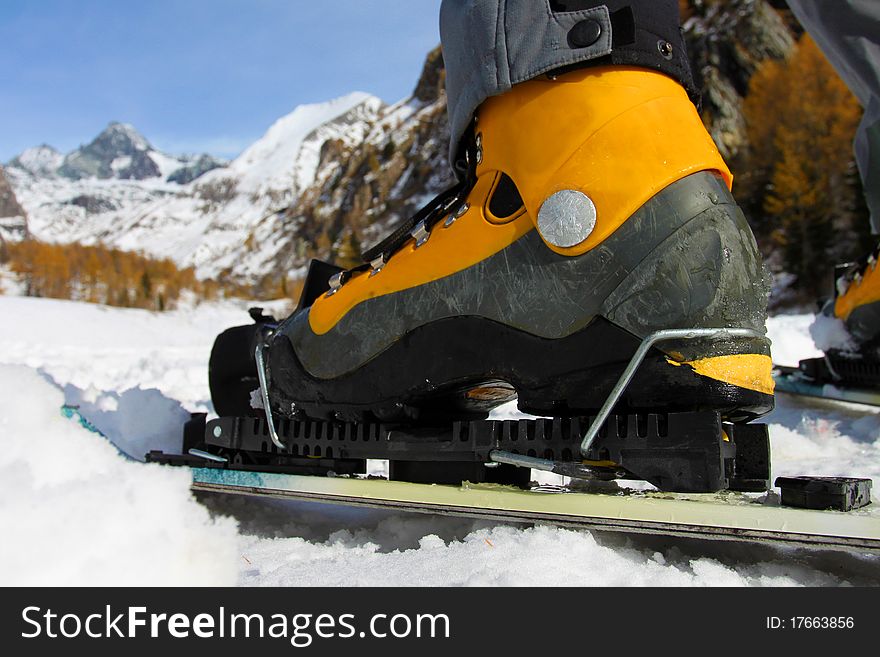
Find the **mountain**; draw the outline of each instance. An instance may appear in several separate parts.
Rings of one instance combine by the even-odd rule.
[[[696,83],[702,95],[702,117],[724,158],[735,158],[747,144],[746,127],[742,112],[742,103],[752,75],[766,59],[782,59],[792,51],[795,43],[794,35],[781,14],[764,0],[691,0],[683,11],[683,32]]]
[[[154,149],[131,125],[113,122],[91,142],[66,156],[57,173],[62,176],[74,180],[94,177],[102,179],[114,178],[143,180],[149,178],[159,177],[162,173],[154,155]]]
[[[114,122],[90,143],[60,159],[56,152],[46,146],[28,150],[9,162],[8,175],[22,205],[28,210],[32,235],[44,241],[98,243],[170,258],[185,266],[195,266],[202,277],[215,277],[224,273],[238,281],[251,282],[266,274],[265,253],[277,246],[253,233],[298,198],[301,191],[313,182],[324,142],[331,141],[351,145],[363,139],[383,106],[381,100],[359,92],[325,103],[299,107],[269,128],[265,135],[231,162],[220,165],[208,155],[196,158],[174,157],[159,152],[131,126]],[[244,243],[257,244],[259,248],[243,248]]]
[[[454,181],[447,159],[449,130],[446,113],[445,74],[441,52],[439,47],[429,54],[412,96],[384,109],[362,141],[350,143],[329,139],[322,147],[313,183],[303,191],[297,203],[286,210],[272,232],[275,242],[289,246],[279,249],[269,272],[294,272],[309,256],[332,260],[356,257],[357,253],[376,242],[400,220],[411,214]]]
[[[223,162],[207,154],[203,154],[190,160],[183,160],[184,164],[167,177],[167,182],[177,183],[182,185],[191,182],[205,173],[214,169],[224,166]]]
[[[446,159],[448,136],[442,55],[439,47],[429,54],[412,95],[389,107],[370,95],[357,92],[329,102],[298,107],[271,126],[265,135],[224,167],[208,160],[176,158],[159,153],[129,125],[113,124],[87,145],[62,158],[46,146],[29,150],[8,164],[7,176],[28,216],[31,233],[43,240],[63,242],[101,243],[174,259],[179,265],[195,266],[198,276],[252,285],[264,292],[283,289],[283,282],[301,276],[311,256],[354,265],[360,252],[375,243],[402,217],[408,216],[454,180]],[[766,0],[690,0],[684,4],[684,34],[702,97],[701,116],[724,154],[734,161],[748,146],[741,104],[751,76],[766,59],[784,57],[794,45],[792,29]]]
[[[199,276],[253,284],[275,270],[279,253],[285,250],[299,254],[300,245],[279,239],[278,232],[284,225],[283,210],[298,203],[304,192],[315,181],[322,150],[329,141],[352,147],[363,140],[384,107],[383,101],[367,94],[356,92],[329,102],[299,107],[273,124],[262,137],[226,166],[211,171],[171,194],[161,194],[148,203],[101,218],[103,240],[124,248],[138,248],[171,257],[181,264],[195,266]],[[303,266],[302,259],[294,268]]]
[[[0,166],[0,244],[6,240],[17,241],[27,236],[27,225],[25,212],[19,203],[13,190],[4,174],[4,170]]]
[[[88,179],[143,180],[162,178],[183,184],[225,163],[206,154],[198,155],[171,156],[158,150],[130,124],[111,122],[101,133],[90,142],[64,156],[48,144],[25,150],[6,165],[27,173],[37,178],[59,177],[75,181]]]
[[[27,172],[34,176],[45,177],[55,175],[57,171],[64,162],[64,156],[51,146],[44,144],[26,150],[11,160],[7,165]]]

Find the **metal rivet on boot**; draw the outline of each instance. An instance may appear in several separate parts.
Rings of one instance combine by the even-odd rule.
[[[658,49],[661,55],[667,60],[671,60],[673,56],[673,46],[668,42],[664,40],[659,40],[657,44]]]
[[[587,195],[575,190],[563,190],[555,193],[546,199],[539,210],[537,226],[540,234],[545,241],[552,245],[564,248],[574,246],[586,240],[595,228],[597,216],[596,208],[593,202]]]
[[[424,221],[420,221],[413,229],[410,234],[415,240],[415,248],[419,248],[428,241],[430,234]]]
[[[598,40],[602,33],[602,28],[600,23],[592,19],[588,19],[575,24],[568,33],[568,43],[571,48],[584,48],[594,45]]]
[[[481,164],[483,159],[482,138],[481,132],[476,135],[476,158],[477,164]]]

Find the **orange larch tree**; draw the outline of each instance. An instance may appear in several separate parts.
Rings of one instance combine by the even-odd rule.
[[[867,251],[868,218],[858,211],[861,189],[855,169],[852,141],[862,112],[858,102],[809,36],[804,34],[788,60],[766,62],[753,76],[744,108],[749,134],[750,154],[739,178],[741,190],[759,200],[763,215],[756,223],[759,233],[769,234],[775,247],[779,249],[785,270],[797,276],[798,287],[804,298],[814,298],[826,294],[835,261],[855,257]]]

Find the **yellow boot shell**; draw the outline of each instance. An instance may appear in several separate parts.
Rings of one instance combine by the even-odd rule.
[[[447,229],[442,221],[432,229],[429,241],[417,248],[414,239],[392,256],[378,276],[359,271],[334,295],[316,300],[308,316],[311,329],[319,336],[329,331],[355,306],[364,300],[424,285],[484,261],[533,229],[542,202],[555,192],[568,189],[585,193],[597,207],[596,227],[584,242],[564,249],[545,242],[552,251],[574,258],[596,247],[625,222],[645,202],[672,183],[700,171],[716,171],[730,188],[733,178],[684,89],[668,76],[641,68],[586,68],[551,79],[537,79],[515,86],[511,91],[486,101],[479,109],[476,130],[481,143],[482,158],[477,168],[477,182],[468,199],[468,210]],[[525,209],[505,219],[492,216],[488,203],[502,173],[511,177],[523,199]]]

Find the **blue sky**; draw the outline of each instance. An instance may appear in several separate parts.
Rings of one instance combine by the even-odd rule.
[[[112,120],[131,123],[158,147],[171,152],[210,152],[229,158],[259,137],[272,122],[299,104],[327,100],[355,90],[367,91],[393,103],[413,90],[426,53],[439,42],[438,23],[439,0],[1,0],[0,5],[0,162],[7,160],[25,148],[46,142],[65,152],[91,140]]]

